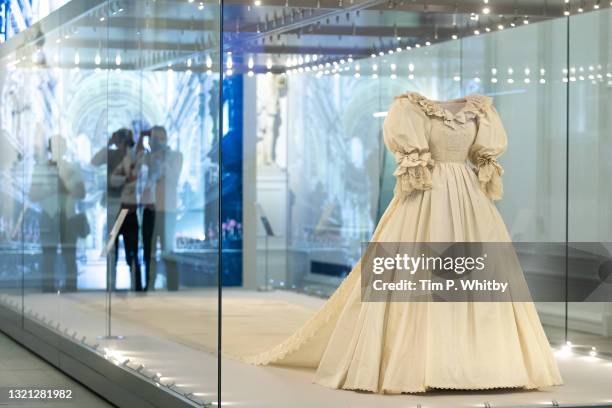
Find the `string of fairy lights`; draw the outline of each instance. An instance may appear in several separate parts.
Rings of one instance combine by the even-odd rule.
[[[419,63],[420,56],[412,54],[410,58],[383,58],[373,55],[370,61],[355,60],[351,57],[330,62],[287,69],[285,74],[289,76],[304,74],[309,74],[319,78],[324,76],[343,77],[352,76],[356,78],[367,77],[374,79],[385,77],[392,79],[402,78],[414,80],[418,77],[425,78],[432,75],[432,63],[423,62]],[[545,67],[524,67],[519,69],[509,66],[504,68],[492,67],[481,72],[475,71],[471,75],[456,73],[447,78],[458,82],[462,80],[470,80],[476,83],[489,82],[493,84],[542,84],[547,84],[551,76]],[[612,86],[612,64],[598,64],[574,66],[560,69],[558,75],[552,75],[552,79],[564,82],[576,82],[585,81],[596,85],[602,83]],[[318,59],[317,56],[310,56],[311,60]],[[436,77],[442,79],[440,75],[436,72]],[[248,76],[254,76],[251,72]]]
[[[350,74],[357,78],[364,77],[376,78],[387,76],[392,79],[401,78],[414,79],[420,70],[412,63],[405,64],[398,54],[411,56],[431,46],[523,26],[531,24],[529,15],[521,14],[517,8],[511,16],[497,15],[492,0],[482,0],[482,8],[469,13],[468,24],[460,30],[457,24],[457,13],[453,14],[452,29],[441,36],[433,26],[431,36],[416,40],[398,35],[392,38],[392,43],[374,50],[368,55],[331,56],[320,53],[264,56],[262,61],[257,53],[235,54],[231,50],[224,53],[222,73],[226,76],[245,74],[250,77],[260,74],[279,74],[284,75],[313,74],[317,77],[328,75],[337,76]],[[212,39],[203,39],[199,45],[202,50],[187,56],[180,54],[180,43],[174,52],[153,52],[141,65],[130,63],[126,50],[116,49],[104,50],[103,41],[99,41],[92,63],[85,60],[92,58],[90,53],[82,52],[75,46],[73,57],[68,59],[71,67],[66,66],[65,58],[71,47],[53,50],[50,60],[56,68],[107,70],[135,69],[148,63],[155,66],[155,70],[165,69],[170,73],[177,71],[202,72],[211,75],[220,73]],[[493,83],[548,83],[546,67],[494,68],[489,72],[472,72],[472,78],[475,82],[486,81]],[[564,68],[561,79],[565,81],[589,81],[594,84],[605,81],[611,86],[611,68],[595,64],[585,67]],[[6,60],[7,69],[14,69],[21,65],[25,67],[35,67],[44,58],[41,47],[32,47],[29,56],[25,49]],[[564,3],[563,13],[557,17],[574,15],[602,8],[602,2],[598,0],[557,0]],[[126,4],[115,0],[106,10],[98,12],[94,17],[102,24],[109,19],[125,12]],[[51,42],[59,46],[78,36],[77,28],[69,27],[56,35]],[[184,0],[198,9],[205,4],[194,0]],[[258,0],[250,9],[266,6],[262,0]],[[459,72],[450,76],[455,82],[463,79]],[[276,26],[277,22],[271,20],[269,26]],[[556,17],[549,14],[547,18]],[[612,6],[612,1],[606,3]],[[398,30],[394,24],[394,31]]]
[[[398,78],[401,64],[387,57],[410,51],[416,51],[437,44],[509,29],[530,24],[531,20],[529,15],[522,15],[516,7],[512,16],[494,15],[495,8],[489,0],[484,0],[481,8],[469,14],[469,24],[460,30],[456,22],[456,12],[453,16],[453,29],[447,37],[440,36],[434,27],[431,37],[416,41],[396,36],[393,46],[382,47],[370,53],[371,63],[367,63],[364,56],[351,55],[339,57],[332,57],[321,54],[293,55],[277,58],[275,63],[268,55],[265,68],[254,66],[254,53],[247,57],[246,74],[251,77],[257,74],[284,74],[289,75],[314,73],[318,78],[325,75],[339,75],[351,73],[357,78],[368,75],[377,79],[386,66],[390,79]],[[564,3],[563,12],[555,17],[576,15],[592,10],[598,10],[602,7],[601,0],[585,1],[558,0]],[[567,68],[563,73],[562,81],[591,80],[593,84],[612,78],[609,71],[593,73],[593,68],[589,66],[587,74],[567,75]],[[527,84],[532,83],[546,84],[546,68],[533,69],[540,74],[535,76],[529,66],[522,69],[524,76],[520,81]],[[228,76],[238,73],[229,51],[226,57],[227,68],[224,73]],[[489,81],[493,83],[501,82],[501,70],[492,67]],[[515,83],[515,72],[511,66],[504,69],[508,74],[505,82],[510,84]],[[415,79],[414,65],[407,74],[407,79]],[[483,79],[476,73],[473,78],[477,83]],[[570,70],[583,72],[586,67],[577,67]],[[460,81],[462,77],[457,74],[452,76],[453,80]],[[253,6],[259,7],[265,4],[258,0]],[[602,71],[601,65],[597,65],[597,70]],[[608,3],[612,7],[612,0]]]

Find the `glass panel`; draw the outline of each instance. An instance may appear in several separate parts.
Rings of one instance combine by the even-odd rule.
[[[508,136],[508,149],[500,161],[504,169],[504,197],[497,205],[514,243],[524,242],[561,243],[565,242],[566,188],[564,177],[557,176],[565,173],[566,97],[566,85],[563,81],[563,69],[566,65],[567,51],[565,44],[567,33],[565,18],[533,24],[523,25],[512,29],[462,39],[462,62],[461,83],[464,95],[473,91],[494,97],[495,106],[501,117]],[[536,305],[550,342],[557,344],[564,341],[565,306],[561,298],[556,302],[542,302]],[[547,290],[552,283],[547,278],[551,273],[562,279],[562,274],[557,271],[539,269],[536,265],[530,266],[524,261],[525,274],[531,291],[534,296]],[[529,255],[529,247],[521,247],[518,254],[521,259]],[[564,280],[554,283],[563,294]]]
[[[382,140],[382,123],[393,98],[409,90],[420,91],[434,98],[458,97],[462,87],[454,77],[460,74],[460,42],[448,42],[428,48],[423,41],[418,50],[412,40],[403,41],[401,50],[372,57],[368,35],[340,36],[348,45],[339,49],[332,46],[310,47],[314,51],[299,53],[291,50],[308,48],[325,37],[314,34],[295,37],[290,34],[278,36],[287,49],[280,54],[257,47],[244,51],[253,41],[247,28],[242,35],[232,35],[225,56],[226,65],[231,51],[232,78],[241,74],[244,79],[244,111],[233,114],[245,124],[243,133],[243,268],[232,271],[242,277],[242,287],[223,288],[223,350],[227,355],[243,357],[267,350],[278,344],[306,322],[334,291],[359,260],[362,242],[369,240],[380,217],[390,201],[395,180],[391,174],[396,166],[395,158],[386,149]],[[260,376],[257,368],[223,359],[222,381],[224,402],[235,404],[261,403],[268,406],[276,406],[298,391],[289,372],[274,377]],[[393,24],[393,14],[373,10],[361,12],[365,23],[377,27]],[[236,378],[257,378],[258,387],[251,387]],[[414,20],[415,14],[407,13],[399,21],[408,25]],[[330,405],[334,398],[321,400]],[[246,344],[243,337],[248,334],[250,341]],[[234,28],[234,20],[225,23]],[[269,36],[261,36],[266,44]]]
[[[22,313],[23,261],[31,252],[34,236],[34,232],[31,225],[24,223],[25,199],[26,192],[23,187],[24,161],[24,142],[21,137],[24,131],[26,105],[20,96],[25,85],[24,70],[19,67],[18,52],[13,52],[0,59],[0,128],[0,174],[3,179],[0,202],[0,260],[0,304],[18,313]],[[14,323],[20,323],[13,313],[1,317],[15,319]],[[25,231],[29,231],[28,236],[30,240],[26,241],[23,237]]]
[[[84,25],[84,10],[72,4],[47,16],[37,25],[28,29],[30,34],[16,37],[12,41],[23,40],[20,61],[16,71],[23,81],[19,96],[24,106],[19,115],[20,126],[19,139],[23,145],[23,172],[24,208],[23,213],[24,311],[31,317],[90,346],[96,343],[95,336],[103,333],[106,320],[104,294],[90,282],[96,273],[94,264],[100,261],[99,255],[101,246],[95,235],[96,219],[95,208],[99,201],[94,189],[90,165],[91,141],[105,124],[106,89],[91,99],[85,88],[91,83],[106,84],[106,74],[90,63],[84,43],[88,40],[97,45],[106,41],[106,32],[103,25],[96,30]],[[99,302],[104,306],[96,313],[90,313],[89,306]]]
[[[220,4],[215,2],[97,1],[74,0],[55,11],[37,10],[46,15],[39,24],[1,47],[23,44],[13,53],[4,52],[0,72],[0,121],[4,199],[0,209],[0,298],[21,309],[22,280],[25,284],[24,307],[29,316],[63,333],[134,374],[145,376],[172,392],[202,404],[218,400],[218,316],[219,190]]]
[[[109,339],[107,345],[145,367],[140,373],[158,377],[163,384],[176,384],[175,389],[198,401],[217,401],[217,391],[218,234],[219,70],[219,7],[216,3],[133,1],[112,12],[108,21],[109,43],[108,120],[107,140],[102,139],[98,147],[108,149],[108,226],[122,221],[114,246],[107,259],[111,285]]]
[[[504,199],[496,204],[514,242],[555,244],[544,266],[524,263],[526,278],[535,297],[553,286],[557,293],[565,293],[567,199],[567,85],[568,34],[565,7],[575,12],[577,5],[501,1],[478,5],[448,2],[327,3],[324,7],[298,9],[290,2],[283,4],[261,2],[252,5],[227,4],[225,64],[226,76],[244,76],[244,102],[236,117],[243,122],[243,258],[240,288],[223,288],[223,351],[241,357],[272,349],[301,327],[322,306],[359,259],[359,242],[368,240],[393,194],[395,159],[382,145],[382,120],[395,95],[414,90],[432,99],[446,100],[474,93],[492,96],[509,137],[509,149],[499,161],[506,171]],[[271,406],[300,393],[315,373],[279,368],[258,369],[224,359],[222,383],[224,400],[230,403],[264,402]],[[566,339],[566,299],[558,297],[556,301],[535,305],[549,341],[556,347]],[[542,404],[529,394],[501,393],[495,397],[500,404]],[[336,396],[313,387],[302,398],[329,404]],[[316,367],[318,363],[289,355],[287,365]],[[578,360],[561,360],[563,375],[573,370]],[[331,331],[334,324],[332,314],[318,317],[332,321],[317,328],[322,332]],[[518,245],[520,258],[529,260],[531,247]],[[304,344],[306,349],[319,356],[324,345]],[[296,335],[285,347],[300,345],[307,340]],[[236,378],[256,378],[255,388]],[[587,170],[588,157],[581,157],[577,162]],[[356,305],[349,313],[370,307]],[[335,385],[343,381],[340,367]],[[339,330],[353,330],[349,322]],[[557,387],[550,395],[562,395]],[[600,95],[597,105],[606,106]],[[578,387],[576,395],[589,389]],[[604,33],[606,28],[589,27]],[[248,333],[248,344],[241,338]]]
[[[583,283],[592,283],[608,294],[602,301],[571,302],[568,306],[568,339],[583,352],[595,351],[612,355],[612,299],[609,295],[610,279],[610,256],[612,249],[612,213],[610,207],[612,188],[609,181],[610,167],[610,134],[612,111],[612,97],[609,90],[612,85],[612,39],[610,35],[612,28],[612,9],[570,17],[570,65],[569,78],[570,82],[569,121],[569,216],[568,233],[570,242],[589,242],[588,252],[578,253],[570,250],[570,299],[573,299]],[[608,260],[598,265],[600,256]]]

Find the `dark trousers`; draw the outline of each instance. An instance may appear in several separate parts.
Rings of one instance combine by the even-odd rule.
[[[114,264],[112,269],[111,282],[112,288],[116,290],[116,267],[118,255],[119,236],[123,237],[126,262],[129,266],[132,279],[132,289],[138,291],[142,291],[143,289],[141,271],[138,257],[139,235],[139,227],[137,214],[136,210],[129,210],[129,211],[119,231],[114,247]]]
[[[143,253],[147,279],[147,287],[153,289],[155,283],[157,272],[157,266],[155,256],[158,237],[163,251],[164,251],[172,244],[167,241],[167,232],[171,239],[174,233],[174,224],[176,217],[175,212],[157,211],[151,207],[145,207],[143,211],[142,231],[143,237]],[[178,290],[178,276],[176,263],[168,260],[164,257],[163,262],[167,280],[167,286],[168,290]]]
[[[154,289],[155,280],[155,276],[151,269],[152,263],[156,261],[152,258],[155,254],[156,245],[155,226],[155,221],[156,213],[154,209],[150,207],[145,207],[143,211],[142,222],[143,248],[143,253],[145,268],[146,283],[145,284],[145,290]]]

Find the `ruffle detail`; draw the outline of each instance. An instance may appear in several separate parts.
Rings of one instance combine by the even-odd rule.
[[[446,386],[426,386],[420,389],[386,389],[381,390],[365,387],[347,387],[343,386],[338,388],[346,390],[369,392],[374,393],[395,395],[404,394],[423,394],[433,390],[466,391],[476,391],[499,390],[519,389],[528,390],[537,390],[549,387],[563,384],[563,382],[552,382],[549,384],[542,385],[528,384],[504,385],[485,385],[477,387],[464,387],[456,386],[458,387]]]
[[[432,188],[432,182],[431,169],[433,168],[434,162],[429,152],[420,153],[416,151],[409,153],[396,152],[395,155],[398,166],[393,174],[397,179],[396,193],[401,196],[407,196],[416,190],[428,190]]]
[[[465,101],[464,107],[459,111],[454,113],[443,107],[441,103],[436,101],[431,100],[416,92],[410,92],[399,97],[406,97],[414,103],[417,104],[427,116],[440,118],[448,126],[455,129],[457,125],[462,125],[475,118],[481,120],[486,118],[488,108],[492,103],[492,99],[486,96],[475,94],[468,95],[463,98]]]
[[[495,201],[501,199],[503,195],[503,184],[501,176],[502,176],[504,171],[502,167],[493,156],[483,155],[477,158],[475,163],[477,176],[482,190],[490,199]]]

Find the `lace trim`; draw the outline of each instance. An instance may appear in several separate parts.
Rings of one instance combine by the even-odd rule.
[[[484,155],[477,158],[475,163],[476,167],[475,171],[478,177],[479,183],[482,190],[492,201],[500,200],[503,196],[503,184],[501,176],[502,176],[504,171],[502,167],[493,156]]]
[[[399,98],[406,97],[420,107],[426,115],[439,118],[448,126],[455,129],[457,124],[463,125],[472,119],[485,117],[487,108],[492,104],[492,98],[482,95],[474,94],[468,95],[463,98],[465,101],[464,107],[459,111],[454,113],[443,107],[440,102],[431,100],[416,92],[410,92],[399,96]]]
[[[393,174],[397,179],[396,194],[404,197],[416,190],[427,190],[432,188],[432,181],[431,170],[434,166],[434,162],[429,152],[419,153],[417,150],[410,153],[397,152],[395,155],[398,166]]]
[[[546,387],[562,385],[564,383],[554,381],[549,383],[540,385],[530,384],[504,385],[488,385],[476,387],[453,387],[431,386],[426,386],[422,389],[408,390],[384,388],[380,391],[376,389],[368,387],[349,387],[341,386],[340,389],[358,391],[363,391],[375,393],[392,394],[420,394],[425,393],[430,390],[466,390],[471,391],[505,389],[519,389],[532,390],[546,388]]]

